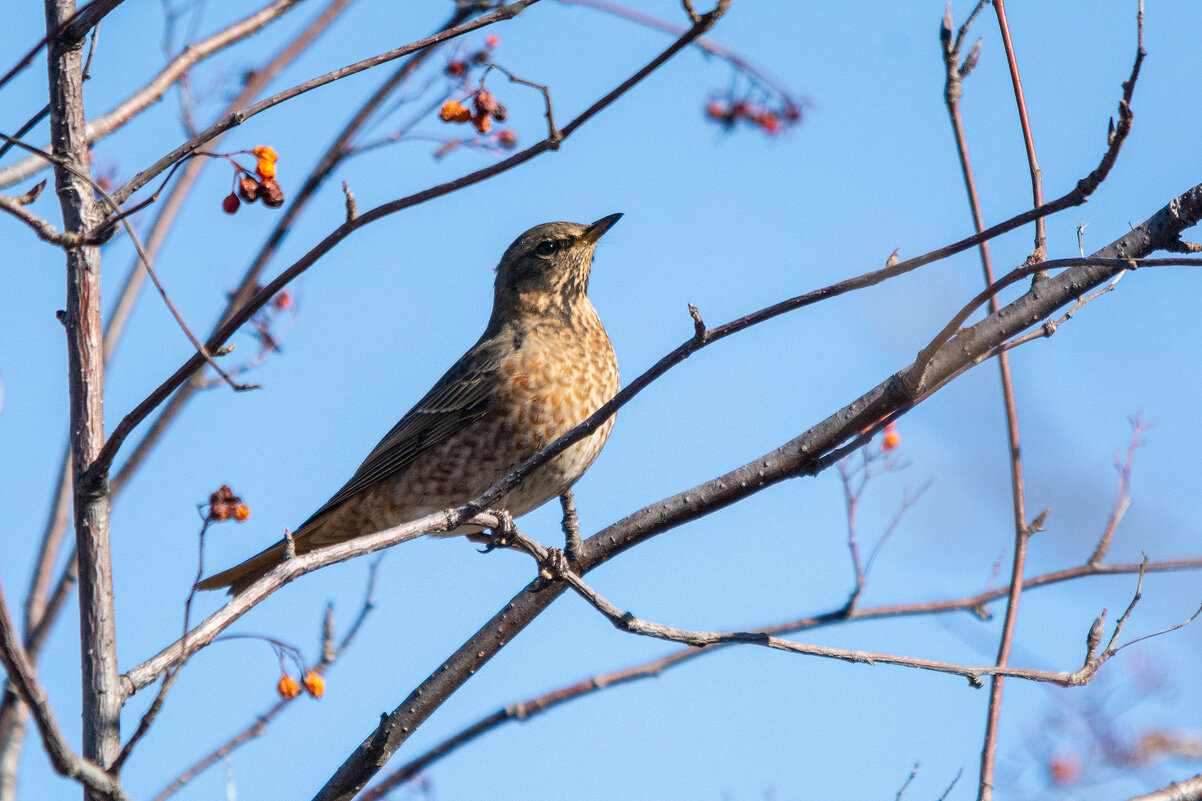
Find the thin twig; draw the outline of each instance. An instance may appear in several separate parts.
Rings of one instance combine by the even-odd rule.
[[[1150,427],[1143,422],[1142,416],[1137,416],[1131,420],[1132,435],[1124,461],[1120,461],[1116,454],[1115,467],[1118,473],[1118,483],[1115,503],[1102,534],[1093,552],[1087,561],[1098,564],[1106,555],[1118,526],[1129,507],[1131,502],[1130,491],[1130,482],[1135,451],[1144,444],[1140,436]]]
[[[1042,173],[1038,163],[1023,89],[1005,10],[1004,0],[992,0],[1000,29],[1018,111],[1024,144],[1026,151],[1032,186],[1033,206],[1038,207],[1043,204]],[[1041,261],[1046,258],[1046,234],[1044,218],[1035,221],[1036,233],[1032,260]],[[1142,50],[1142,23],[1141,25],[1140,49]]]

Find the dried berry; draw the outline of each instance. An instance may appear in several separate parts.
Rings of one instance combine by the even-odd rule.
[[[465,61],[461,60],[452,60],[447,65],[445,69],[446,74],[453,77],[458,77],[464,75],[467,70],[467,65]]]
[[[496,135],[498,144],[505,148],[510,149],[514,148],[518,142],[516,134],[512,130],[506,129],[499,131]]]
[[[284,194],[277,181],[273,178],[265,178],[260,185],[261,189],[260,196],[265,205],[272,208],[276,208],[282,205],[284,201]]]
[[[253,203],[259,198],[261,191],[261,187],[258,181],[249,175],[243,175],[239,176],[239,187],[238,192],[244,202]]]
[[[224,198],[222,202],[222,208],[225,213],[230,214],[236,213],[240,205],[239,197],[234,193],[232,192]]]
[[[488,90],[480,90],[475,97],[474,104],[476,112],[476,116],[485,115],[492,115],[499,106],[494,97]]]

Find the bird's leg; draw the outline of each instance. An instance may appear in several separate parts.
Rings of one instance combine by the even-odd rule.
[[[560,495],[560,499],[563,512],[562,527],[565,534],[565,547],[564,552],[569,564],[574,564],[579,559],[581,542],[579,524],[574,501],[574,495],[570,487]]]

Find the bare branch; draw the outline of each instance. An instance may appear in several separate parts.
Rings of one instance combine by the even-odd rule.
[[[39,238],[51,244],[63,247],[72,247],[77,244],[79,240],[78,235],[69,233],[59,233],[52,224],[33,213],[17,198],[0,195],[0,208],[23,222],[31,228]]]
[[[1043,204],[1042,173],[1038,164],[1020,76],[1005,10],[1004,0],[992,0],[1001,33],[1019,116],[1032,184],[1033,206],[1038,207]],[[1044,219],[1035,220],[1036,230],[1034,250],[1031,257],[1034,262],[1046,259],[1046,235]],[[1139,52],[1143,53],[1142,40],[1142,16],[1139,26]]]
[[[1116,455],[1115,466],[1119,476],[1115,504],[1100,539],[1088,561],[1092,563],[1099,563],[1106,555],[1118,526],[1129,507],[1131,502],[1130,491],[1130,482],[1135,451],[1144,444],[1141,438],[1142,434],[1150,427],[1143,422],[1142,417],[1137,415],[1131,422],[1132,430],[1132,437],[1127,450],[1125,461],[1120,462]],[[1113,282],[1101,291],[1108,291],[1114,286]]]

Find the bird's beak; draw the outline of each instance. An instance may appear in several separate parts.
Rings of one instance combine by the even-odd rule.
[[[585,231],[580,240],[582,243],[591,245],[598,241],[603,234],[609,230],[623,215],[620,213],[615,213],[600,219],[589,226]]]

